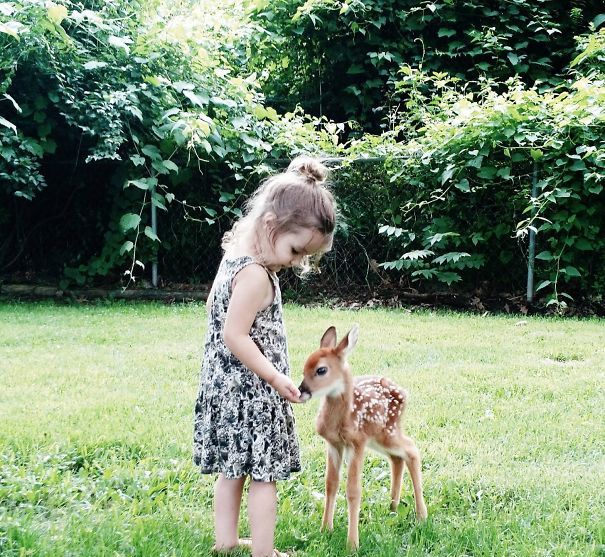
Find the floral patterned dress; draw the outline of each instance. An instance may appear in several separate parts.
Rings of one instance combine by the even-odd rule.
[[[226,478],[233,479],[249,475],[256,481],[273,481],[287,479],[291,473],[300,470],[300,451],[291,404],[279,395],[277,391],[238,360],[223,343],[223,329],[230,298],[233,278],[243,267],[256,262],[250,255],[230,259],[223,258],[215,279],[213,299],[209,314],[199,391],[194,411],[194,463],[200,467],[202,473],[223,473]],[[279,282],[275,273],[267,271],[273,283],[275,295],[272,303],[264,310],[258,313],[250,331],[250,336],[262,352],[280,373],[289,375],[289,365]]]

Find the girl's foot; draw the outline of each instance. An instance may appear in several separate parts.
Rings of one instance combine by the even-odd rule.
[[[212,548],[212,552],[215,554],[224,554],[229,553],[237,549],[246,549],[251,550],[252,546],[252,542],[250,538],[239,538],[237,546],[226,547],[222,547],[218,550],[215,545]]]
[[[212,549],[212,552],[216,554],[225,554],[233,551],[237,549],[245,549],[252,550],[252,540],[249,538],[240,538],[237,546],[226,548],[216,549],[215,545]],[[274,549],[272,557],[292,557],[289,553],[282,552]]]

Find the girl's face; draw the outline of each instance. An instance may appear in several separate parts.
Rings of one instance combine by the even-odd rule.
[[[324,235],[315,229],[303,228],[298,228],[293,231],[279,234],[275,237],[274,244],[267,247],[265,257],[265,261],[268,268],[276,272],[284,268],[293,267],[298,266],[304,256],[315,254],[321,250],[329,249],[329,239]]]

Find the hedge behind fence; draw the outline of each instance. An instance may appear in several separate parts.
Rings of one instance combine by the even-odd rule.
[[[568,59],[569,71],[556,88],[529,87],[516,77],[504,83],[485,78],[473,83],[413,65],[403,65],[388,83],[402,104],[390,114],[389,131],[341,144],[349,127],[296,112],[281,115],[268,105],[258,76],[248,68],[253,31],[239,34],[219,29],[189,34],[182,31],[186,21],[195,21],[194,12],[166,21],[140,18],[147,5],[107,0],[91,10],[84,4],[56,4],[36,1],[3,3],[0,36],[3,97],[0,101],[0,271],[4,277],[62,280],[64,284],[125,283],[134,276],[149,278],[149,262],[158,260],[163,281],[200,282],[210,280],[218,263],[220,236],[240,214],[243,201],[263,177],[300,151],[343,158],[334,164],[333,184],[342,212],[335,253],[325,260],[337,286],[384,280],[420,290],[446,288],[522,291],[526,282],[528,231],[537,231],[536,282],[540,292],[557,304],[577,295],[601,296],[605,283],[605,239],[603,177],[605,173],[605,32],[599,31],[579,37],[579,47]],[[159,212],[157,236],[150,227],[151,206]],[[535,175],[536,196],[531,195]]]

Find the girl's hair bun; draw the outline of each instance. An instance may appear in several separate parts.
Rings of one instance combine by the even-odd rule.
[[[288,167],[287,171],[296,173],[304,177],[307,181],[311,181],[321,183],[326,180],[328,173],[328,169],[317,159],[305,155],[294,158]]]

